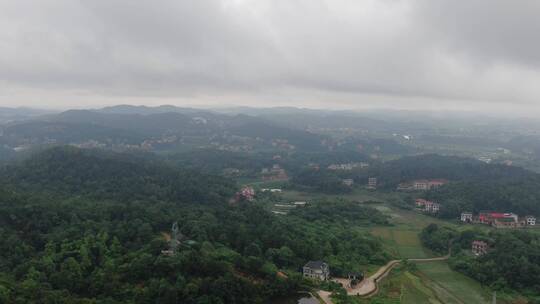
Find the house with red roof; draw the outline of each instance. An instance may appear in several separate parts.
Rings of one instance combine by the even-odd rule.
[[[436,188],[448,183],[448,180],[442,179],[422,179],[418,180],[413,181],[413,189],[416,190],[428,190]]]
[[[439,212],[440,208],[440,204],[439,204],[435,202],[419,198],[420,199],[416,199],[415,203],[417,208],[418,208],[425,212],[430,213],[435,213]]]

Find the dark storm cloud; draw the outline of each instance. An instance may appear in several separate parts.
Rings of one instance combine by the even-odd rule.
[[[211,101],[215,103],[249,100],[254,106],[272,100],[290,100],[299,105],[339,101],[349,106],[363,106],[368,99],[372,106],[388,104],[406,107],[415,103],[411,98],[427,98],[432,105],[477,104],[493,102],[501,106],[512,102],[533,106],[540,96],[540,42],[536,38],[540,25],[536,17],[540,7],[538,1],[409,1],[379,0],[375,1],[313,0],[248,0],[148,1],[104,0],[82,1],[63,0],[17,1],[0,0],[0,103],[16,103],[22,100],[31,105],[54,100],[56,105],[115,103],[115,98],[153,98],[155,103],[176,98],[196,104]]]

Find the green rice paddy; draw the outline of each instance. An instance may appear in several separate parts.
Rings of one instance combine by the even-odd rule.
[[[369,299],[351,298],[358,303],[394,303],[417,304],[423,303],[436,304],[477,304],[490,303],[490,292],[476,281],[450,269],[446,261],[418,263],[416,269],[410,270],[399,267],[391,272],[380,284],[380,291],[378,295]],[[411,210],[403,210],[384,203],[390,198],[401,195],[400,193],[381,193],[362,190],[358,190],[351,194],[339,196],[341,198],[359,201],[379,201],[383,204],[372,205],[379,210],[391,217],[392,226],[378,226],[369,228],[368,231],[382,240],[386,249],[398,258],[426,258],[438,256],[422,246],[419,235],[422,229],[432,223],[454,226],[460,229],[471,229],[471,227],[458,226],[456,222],[446,221],[424,215]],[[309,201],[323,198],[328,199],[336,198],[337,196],[289,191],[285,191],[283,197],[287,199]]]

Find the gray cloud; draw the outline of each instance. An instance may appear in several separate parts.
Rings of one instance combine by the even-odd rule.
[[[472,0],[468,1],[328,0],[164,0],[158,1],[98,0],[88,1],[54,0],[16,1],[0,0],[0,105],[25,104],[29,105],[80,106],[123,102],[208,104],[235,103],[258,105],[286,104],[328,106],[340,105],[350,107],[383,106],[405,107],[423,105],[427,99],[432,107],[455,107],[457,103],[467,107],[484,107],[486,103],[502,108],[512,103],[535,108],[540,96],[540,43],[536,36],[540,29],[540,21],[536,16],[540,9],[539,1]]]

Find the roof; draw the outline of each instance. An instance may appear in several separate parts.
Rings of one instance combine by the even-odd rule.
[[[309,261],[304,267],[310,268],[313,269],[322,269],[323,267],[323,265],[328,265],[325,262],[321,261]]]
[[[514,222],[514,219],[512,218],[502,217],[504,218],[496,218],[495,221],[498,222]]]
[[[487,242],[482,240],[473,240],[472,244],[486,244],[487,246]]]
[[[450,182],[446,179],[432,179],[428,181],[431,183],[446,183]]]

